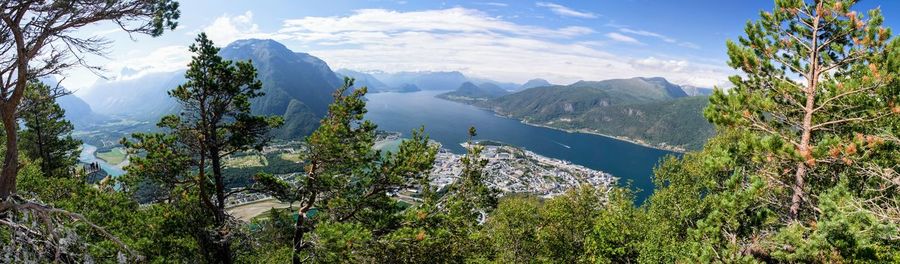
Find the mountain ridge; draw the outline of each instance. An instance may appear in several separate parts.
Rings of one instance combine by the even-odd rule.
[[[324,61],[307,53],[293,51],[277,41],[260,39],[245,39],[235,41],[221,49],[219,54],[226,60],[249,60],[257,70],[257,78],[264,84],[261,90],[265,95],[251,100],[251,112],[260,115],[281,115],[286,120],[284,126],[273,131],[273,135],[279,138],[297,138],[307,135],[318,126],[320,118],[326,114],[333,92],[343,83]],[[146,74],[133,79],[105,80],[98,81],[85,97],[85,101],[100,113],[147,121],[155,121],[163,115],[177,113],[179,105],[167,95],[168,91],[185,82],[184,75],[185,69],[170,72]]]
[[[530,124],[562,129],[607,135],[643,144],[676,151],[699,148],[713,132],[713,128],[702,115],[702,110],[708,101],[705,96],[690,96],[678,85],[673,84],[660,77],[637,77],[626,79],[613,79],[601,81],[579,81],[569,85],[556,85],[535,87],[496,98],[471,103],[507,117],[518,119]]]
[[[503,96],[508,94],[510,92],[493,83],[484,83],[477,85],[471,82],[466,82],[462,84],[456,90],[436,95],[440,98],[449,100],[465,102],[470,102],[487,100]]]

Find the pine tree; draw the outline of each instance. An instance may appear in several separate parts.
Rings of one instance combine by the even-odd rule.
[[[885,58],[890,31],[882,26],[883,19],[879,10],[871,10],[867,17],[850,9],[857,1],[820,0],[810,3],[800,0],[777,1],[773,12],[762,12],[760,21],[747,23],[745,37],[741,37],[738,42],[728,42],[729,65],[745,73],[745,76],[732,76],[731,80],[735,87],[726,92],[716,91],[705,116],[721,128],[730,127],[750,130],[751,142],[758,142],[761,148],[753,154],[757,163],[753,171],[762,175],[775,186],[784,186],[790,189],[791,196],[776,196],[772,202],[782,205],[790,220],[808,219],[812,215],[816,198],[811,192],[817,192],[837,184],[835,175],[854,170],[854,164],[869,148],[859,140],[878,141],[891,132],[884,130],[857,130],[891,116],[896,95],[886,92],[895,77],[894,72],[887,69]]]
[[[422,130],[413,131],[411,139],[402,142],[397,153],[382,154],[373,148],[375,138],[376,124],[362,120],[366,111],[363,97],[367,91],[366,86],[349,92],[354,80],[347,78],[343,86],[334,91],[334,100],[320,126],[306,139],[307,153],[304,162],[305,175],[294,179],[295,183],[264,174],[256,176],[258,187],[286,202],[296,203],[298,216],[294,224],[292,262],[299,263],[308,260],[323,262],[338,260],[354,262],[354,259],[346,259],[350,251],[358,251],[372,235],[377,231],[383,233],[393,228],[400,209],[399,202],[388,195],[404,189],[416,187],[427,180],[427,173],[432,167],[437,148],[430,145]]]
[[[250,111],[250,99],[264,95],[260,91],[262,84],[256,77],[256,70],[250,62],[235,62],[224,60],[218,55],[219,50],[207,37],[205,33],[201,33],[189,50],[195,54],[185,75],[187,82],[168,92],[181,104],[181,114],[164,116],[158,125],[168,130],[168,134],[137,134],[133,136],[138,142],[125,142],[126,146],[144,156],[133,159],[133,173],[146,176],[150,180],[160,182],[169,187],[189,188],[194,194],[202,215],[213,219],[212,226],[205,232],[198,232],[201,249],[210,262],[232,263],[235,257],[231,248],[232,235],[230,226],[231,218],[225,211],[226,199],[232,192],[226,189],[226,179],[222,172],[223,168],[222,159],[236,152],[262,148],[269,140],[268,131],[281,124],[281,118],[252,115]]]
[[[5,76],[0,87],[0,117],[4,126],[6,147],[2,171],[0,171],[0,200],[4,200],[16,191],[16,176],[18,168],[18,128],[17,115],[29,81],[61,73],[65,70],[77,65],[86,65],[83,59],[88,54],[103,55],[107,48],[108,41],[101,37],[73,34],[77,29],[104,22],[113,23],[125,32],[158,36],[166,29],[175,29],[180,14],[178,2],[171,0],[93,0],[63,1],[24,0],[0,2],[0,33],[4,40],[0,48],[0,76]],[[93,70],[99,67],[87,65]]]
[[[19,144],[26,154],[31,160],[39,161],[41,170],[45,176],[60,177],[70,176],[70,170],[75,165],[78,155],[78,150],[81,142],[72,138],[71,134],[75,126],[65,119],[65,111],[56,103],[55,98],[61,93],[47,85],[33,80],[28,86],[22,106],[19,112],[20,118],[24,121],[25,129],[21,133],[22,140]]]

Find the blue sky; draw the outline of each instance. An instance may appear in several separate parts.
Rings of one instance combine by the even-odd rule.
[[[745,1],[697,0],[689,1],[637,0],[533,1],[399,1],[395,0],[319,1],[262,0],[252,1],[222,0],[182,0],[182,17],[179,28],[160,37],[136,36],[132,39],[108,23],[80,29],[79,34],[104,36],[114,42],[107,57],[90,57],[91,64],[104,66],[110,78],[132,78],[148,72],[173,71],[184,67],[190,58],[187,48],[198,32],[207,32],[220,47],[241,38],[269,38],[278,40],[294,51],[310,53],[323,59],[334,69],[343,68],[365,71],[437,71],[456,70],[472,76],[519,83],[534,78],[544,78],[556,83],[565,84],[580,80],[596,80],[642,76],[663,76],[676,83],[709,87],[726,84],[727,76],[735,73],[725,65],[725,40],[739,37],[747,20],[757,19],[760,10],[771,9],[772,1],[764,0]],[[863,1],[858,10],[881,6],[888,26],[896,25],[900,17],[900,3],[896,1]],[[83,69],[70,70],[64,85],[85,93],[98,77]],[[124,67],[139,71],[138,75],[118,76]]]

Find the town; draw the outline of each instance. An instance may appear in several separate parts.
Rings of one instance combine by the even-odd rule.
[[[474,143],[483,147],[480,158],[488,161],[484,169],[485,181],[489,187],[497,190],[500,196],[511,194],[529,194],[548,198],[561,194],[570,189],[585,185],[600,187],[607,190],[611,189],[618,180],[613,175],[581,166],[567,161],[546,157],[521,148],[492,141],[479,141]],[[246,191],[230,196],[227,202],[230,212],[239,218],[247,220],[272,208],[287,208],[291,204],[280,202],[268,195]],[[432,140],[440,149],[435,158],[434,166],[429,175],[431,183],[439,192],[458,180],[463,170],[461,160],[464,155],[454,153]],[[274,143],[257,155],[246,153],[241,155],[263,159],[267,156],[272,157],[284,158],[288,155],[297,155],[289,160],[299,163],[301,154],[305,149],[303,144],[296,142]],[[400,133],[378,131],[375,146],[383,151],[395,151],[403,139]],[[419,202],[420,190],[416,189],[396,190],[392,195],[397,199],[412,203]],[[281,179],[294,184],[299,177],[303,177],[304,173],[298,172],[275,174]],[[268,162],[262,161],[249,166],[263,166]],[[462,147],[469,148],[468,143],[462,143]],[[303,168],[297,165],[297,169]]]

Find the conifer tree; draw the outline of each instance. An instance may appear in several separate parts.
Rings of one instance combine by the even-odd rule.
[[[348,257],[366,243],[362,238],[371,237],[373,231],[385,232],[395,225],[395,216],[399,211],[398,201],[388,195],[407,188],[413,188],[427,179],[427,172],[431,169],[437,149],[429,144],[421,129],[412,133],[411,139],[402,142],[397,153],[382,154],[374,148],[376,125],[369,121],[362,121],[366,111],[363,97],[367,90],[366,86],[349,92],[354,80],[346,78],[343,86],[334,91],[334,100],[320,126],[305,140],[308,151],[304,159],[305,176],[286,180],[263,174],[256,176],[257,187],[284,201],[297,204],[297,217],[294,224],[292,247],[293,251],[292,258],[293,263],[307,262],[358,261]]]
[[[21,0],[19,1],[3,1],[0,5],[0,58],[0,76],[5,76],[0,83],[0,117],[4,126],[6,147],[2,171],[0,171],[0,201],[5,199],[16,192],[16,175],[19,167],[18,160],[17,113],[29,81],[61,73],[65,70],[80,65],[85,66],[94,71],[100,67],[87,65],[84,59],[87,54],[102,55],[107,49],[108,41],[101,37],[72,34],[78,29],[104,22],[112,23],[126,32],[159,36],[167,29],[175,29],[180,14],[178,2],[171,0],[73,0],[65,1]]]
[[[78,149],[81,142],[72,138],[71,134],[74,127],[65,117],[65,112],[54,99],[65,93],[37,81],[33,81],[29,83],[19,115],[24,122],[25,128],[21,133],[22,140],[20,144],[25,153],[30,159],[39,161],[42,174],[46,176],[61,177],[70,176],[70,170],[75,165],[78,154]]]
[[[706,115],[713,123],[721,127],[744,128],[750,131],[751,142],[757,142],[760,148],[752,154],[756,162],[753,171],[762,175],[774,186],[789,190],[776,190],[770,202],[780,205],[790,220],[807,219],[815,209],[813,205],[817,202],[814,193],[829,188],[837,183],[837,174],[854,173],[855,163],[877,144],[869,145],[862,141],[878,142],[892,132],[885,130],[858,130],[894,114],[896,95],[886,91],[895,78],[894,71],[888,70],[885,59],[890,30],[882,26],[883,18],[879,10],[875,9],[864,15],[850,9],[857,1],[818,0],[810,2],[801,0],[778,0],[772,12],[763,12],[759,21],[747,23],[746,35],[737,42],[728,41],[729,65],[746,74],[729,78],[735,86],[726,93],[720,90],[714,93]]]
[[[252,115],[250,111],[250,99],[264,95],[260,91],[262,84],[256,77],[256,70],[250,62],[223,60],[218,54],[219,50],[207,37],[205,33],[201,33],[189,50],[195,54],[186,73],[187,82],[170,91],[169,95],[173,97],[180,103],[182,113],[163,117],[158,125],[168,130],[168,134],[134,134],[135,142],[125,142],[126,146],[143,156],[132,159],[132,172],[170,187],[188,188],[195,196],[201,214],[214,220],[207,231],[197,233],[199,243],[204,254],[210,262],[232,263],[234,259],[231,243],[234,235],[230,226],[231,218],[225,211],[226,199],[233,192],[226,189],[226,180],[223,174],[222,158],[237,152],[253,149],[260,150],[269,140],[268,131],[281,124],[281,118]]]

